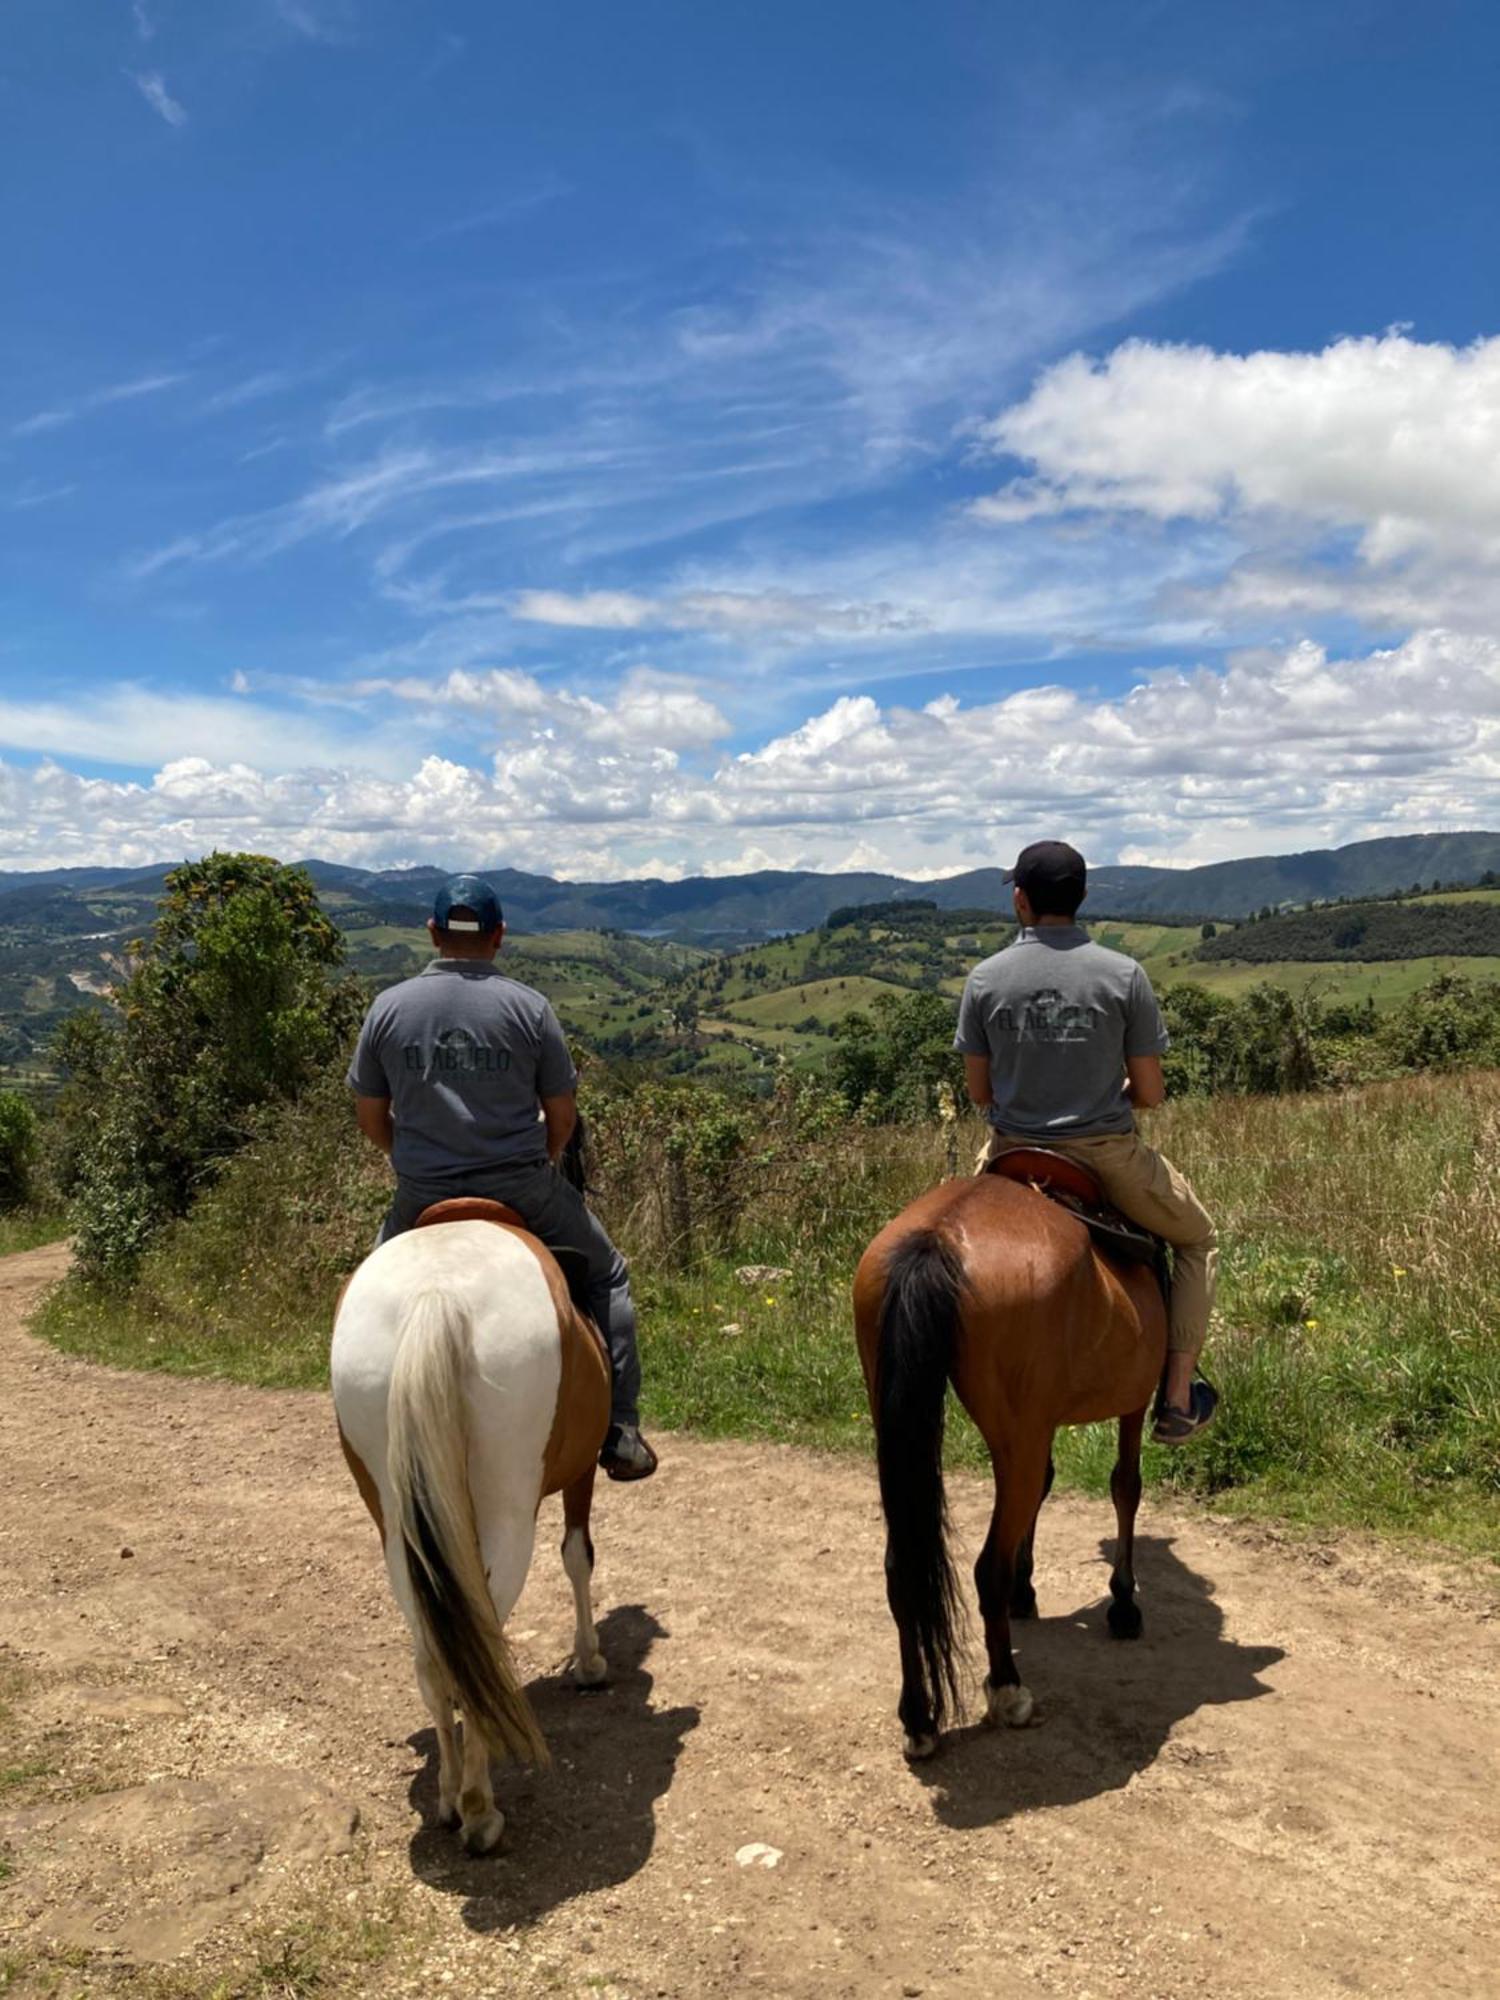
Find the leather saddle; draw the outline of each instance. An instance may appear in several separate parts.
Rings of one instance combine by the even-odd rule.
[[[1030,1186],[1073,1213],[1083,1222],[1098,1250],[1123,1261],[1152,1266],[1166,1296],[1170,1285],[1170,1251],[1162,1239],[1121,1214],[1106,1201],[1097,1178],[1085,1167],[1053,1149],[1039,1146],[1016,1146],[1003,1151],[987,1164],[985,1172]]]
[[[522,1215],[514,1208],[497,1200],[473,1196],[460,1196],[441,1200],[422,1209],[412,1227],[418,1228],[454,1222],[483,1221],[535,1233]],[[561,1270],[573,1304],[585,1318],[589,1318],[588,1295],[588,1257],[581,1249],[571,1246],[545,1245]]]

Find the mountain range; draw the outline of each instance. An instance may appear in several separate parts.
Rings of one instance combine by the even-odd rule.
[[[1009,909],[1009,894],[1002,868],[980,868],[925,882],[876,872],[838,873],[769,870],[731,876],[576,884],[503,866],[482,870],[496,888],[511,926],[521,933],[604,928],[723,944],[814,928],[840,907],[913,897],[953,909]],[[1105,865],[1091,871],[1088,914],[1200,920],[1241,918],[1264,908],[1392,893],[1434,883],[1471,883],[1500,871],[1500,832],[1474,831],[1396,836],[1294,854],[1256,857],[1185,869]],[[142,870],[88,867],[0,873],[0,925],[30,919],[49,931],[82,934],[97,926],[102,911],[89,901],[102,891],[108,903],[151,903],[160,893],[168,866]],[[446,872],[433,866],[376,871],[313,859],[303,862],[342,926],[421,923]]]

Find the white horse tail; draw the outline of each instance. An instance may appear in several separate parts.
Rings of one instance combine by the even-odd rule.
[[[518,1678],[489,1589],[468,1478],[469,1416],[465,1385],[472,1361],[472,1336],[466,1308],[450,1292],[431,1286],[417,1293],[404,1312],[390,1382],[388,1408],[388,1474],[402,1534],[418,1624],[436,1666],[448,1680],[470,1728],[475,1728],[496,1755],[508,1749],[519,1761],[542,1765],[549,1761],[545,1743]]]

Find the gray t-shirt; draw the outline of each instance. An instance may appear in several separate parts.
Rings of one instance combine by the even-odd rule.
[[[539,1099],[572,1092],[578,1079],[557,1017],[544,996],[505,975],[490,963],[438,958],[418,975],[379,993],[364,1021],[347,1078],[356,1094],[391,1099],[394,1128],[393,1166],[400,1178],[426,1183],[458,1179],[495,1165],[545,1160],[546,1146]]]
[[[1135,1119],[1125,1087],[1125,1058],[1164,1054],[1169,1041],[1148,977],[1137,961],[1094,943],[1080,924],[1024,928],[1014,942],[977,966],[968,979],[960,1007],[955,1046],[963,1054],[988,1057],[993,1099],[986,1116],[997,1129],[1039,1139],[1129,1132]]]

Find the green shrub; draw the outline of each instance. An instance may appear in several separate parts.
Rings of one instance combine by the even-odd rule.
[[[170,873],[154,933],[118,995],[121,1027],[108,1043],[85,1044],[78,1106],[94,1114],[79,1127],[75,1150],[77,1246],[80,1269],[94,1281],[129,1281],[155,1231],[188,1210],[253,1132],[262,1106],[294,1099],[337,1060],[358,1019],[361,1001],[353,983],[340,978],[343,938],[321,909],[307,873],[254,855],[215,854]]]
[[[33,1194],[33,1178],[38,1152],[37,1118],[29,1102],[16,1092],[4,1091],[0,1093],[0,1213],[27,1205]]]

